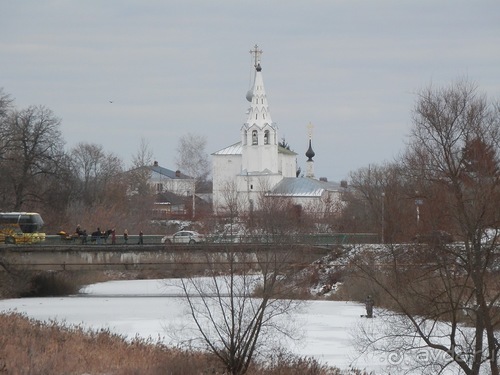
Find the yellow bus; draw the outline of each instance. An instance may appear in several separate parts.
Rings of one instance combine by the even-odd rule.
[[[37,243],[45,240],[46,234],[41,232],[44,222],[39,213],[17,212],[0,212],[0,243],[10,244],[33,243]]]

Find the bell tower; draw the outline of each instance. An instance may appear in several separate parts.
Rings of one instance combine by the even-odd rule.
[[[261,56],[263,52],[256,44],[250,52],[252,55],[254,75],[253,85],[246,95],[247,100],[251,103],[248,113],[247,120],[241,128],[242,156],[242,172],[245,174],[264,175],[277,174],[279,170],[278,162],[278,142],[277,125],[273,123],[268,103],[262,75]]]

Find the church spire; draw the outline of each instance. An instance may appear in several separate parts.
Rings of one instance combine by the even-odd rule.
[[[248,128],[255,124],[261,129],[268,125],[273,126],[272,120],[268,105],[267,98],[264,86],[262,74],[261,57],[263,51],[258,48],[257,44],[250,52],[253,56],[254,68],[255,69],[253,87],[247,94],[247,100],[251,102],[251,107],[249,108],[247,121],[246,124]]]
[[[313,126],[310,122],[307,126],[308,130],[309,143],[309,147],[305,154],[305,155],[308,159],[306,162],[306,177],[313,178],[314,178],[314,163],[313,158],[315,155],[315,153],[312,148],[312,134]]]

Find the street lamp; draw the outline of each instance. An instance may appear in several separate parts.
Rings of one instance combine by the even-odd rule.
[[[415,201],[416,209],[416,218],[417,230],[418,232],[420,217],[420,212],[419,208],[422,204],[423,206],[423,199],[419,197],[419,193],[420,192],[416,191],[416,197]]]
[[[192,218],[194,221],[195,215],[195,193],[196,185],[195,187],[196,182],[194,179],[193,183],[192,190],[187,190],[187,192],[186,192],[188,197],[191,196],[192,200]]]
[[[385,196],[385,192],[383,192],[381,193],[382,201],[382,207],[381,214],[382,212],[381,219],[381,243],[384,244],[384,231],[385,227],[384,222],[384,206]]]

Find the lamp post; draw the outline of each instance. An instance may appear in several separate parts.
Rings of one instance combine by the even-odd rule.
[[[420,192],[416,191],[416,197],[415,201],[416,209],[416,217],[417,233],[419,229],[420,214],[420,210],[419,207],[423,204],[423,200],[420,196],[419,198],[419,193]]]
[[[381,219],[381,243],[384,244],[384,231],[385,227],[384,218],[384,206],[385,196],[385,192],[382,192],[381,194],[382,202]]]
[[[192,190],[187,190],[187,196],[191,196],[192,200],[192,218],[194,221],[195,215],[195,199],[196,183],[196,179],[193,179],[193,181]]]
[[[193,186],[192,203],[192,218],[194,221],[195,217],[195,196],[196,184],[196,180],[194,180],[193,182]]]
[[[417,199],[415,203],[416,205],[416,217],[417,229],[419,225],[420,217],[419,207],[422,203],[422,201],[421,199]]]

